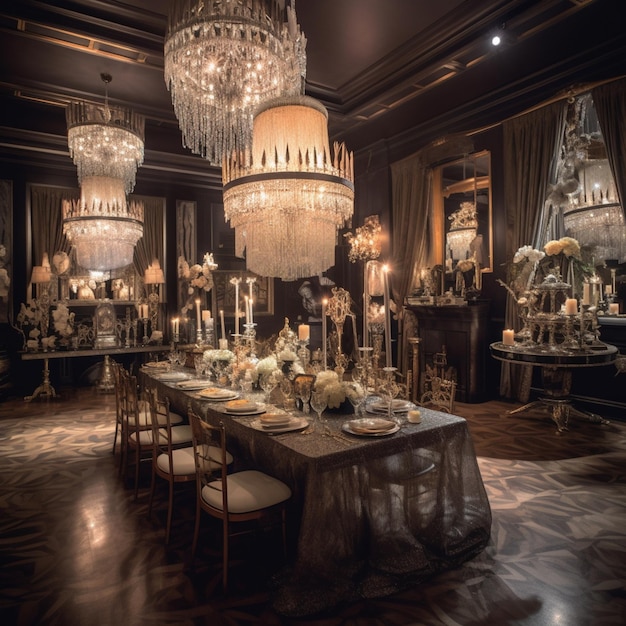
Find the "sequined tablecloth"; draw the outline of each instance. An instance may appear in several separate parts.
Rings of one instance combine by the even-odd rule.
[[[171,384],[156,381],[162,395],[167,395],[175,410],[185,413],[190,406],[211,423],[225,422],[229,449],[238,461],[260,469],[286,482],[293,489],[293,510],[288,523],[295,537],[295,553],[289,564],[272,582],[274,609],[283,614],[292,617],[310,615],[359,598],[385,596],[417,584],[440,571],[455,567],[482,551],[490,537],[491,511],[477,463],[472,440],[464,418],[422,408],[422,423],[404,423],[398,432],[385,437],[357,437],[341,432],[341,424],[354,416],[327,413],[331,436],[293,432],[271,436],[250,427],[250,422],[259,416],[234,416],[225,414],[223,404],[204,400]],[[155,380],[145,373],[143,382],[153,385]]]

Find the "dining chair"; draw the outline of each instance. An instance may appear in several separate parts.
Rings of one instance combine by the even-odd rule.
[[[140,468],[142,461],[151,459],[153,446],[152,425],[152,418],[149,403],[149,391],[139,389],[136,376],[124,375],[125,383],[124,389],[123,438],[123,460],[121,468],[121,475],[126,479],[131,455],[133,456],[134,474],[134,490],[135,500],[138,496]],[[172,425],[176,428],[181,428],[184,417],[171,411],[169,418]],[[182,442],[185,436],[189,438],[188,427],[186,433],[183,429],[180,434],[173,435]],[[158,417],[161,427],[165,427],[165,416],[159,415]]]
[[[112,448],[112,454],[115,455],[116,451],[118,437],[121,437],[122,433],[123,411],[123,396],[124,398],[123,386],[124,382],[122,377],[123,375],[121,370],[124,369],[122,365],[112,359],[110,360],[111,368],[113,373],[115,397],[116,419],[113,445]]]
[[[168,398],[159,399],[155,390],[148,390],[147,393],[151,417],[153,446],[152,451],[152,475],[149,499],[149,516],[151,514],[157,478],[162,478],[168,482],[168,504],[166,528],[166,544],[169,544],[174,500],[174,486],[178,483],[184,483],[196,480],[196,472],[192,440],[191,425],[185,425],[173,426],[171,420],[170,402]],[[233,457],[228,455],[231,463]]]
[[[196,482],[196,516],[192,549],[192,561],[197,549],[202,511],[222,521],[222,581],[223,589],[227,590],[228,578],[230,524],[255,520],[260,521],[279,514],[281,520],[283,552],[286,556],[286,503],[291,497],[291,489],[281,481],[267,474],[257,470],[246,470],[227,474],[226,434],[223,422],[218,426],[209,425],[190,409],[189,418],[192,429],[195,463],[197,475]],[[214,451],[217,446],[220,455],[216,458]]]

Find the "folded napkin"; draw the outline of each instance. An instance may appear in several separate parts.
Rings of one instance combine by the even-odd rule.
[[[210,398],[228,398],[232,397],[236,394],[231,390],[213,387],[209,387],[202,390],[197,393],[202,396]]]
[[[255,411],[258,407],[257,403],[249,401],[245,399],[237,399],[226,402],[225,407],[228,411],[233,413],[238,412],[246,412]]]
[[[188,388],[192,388],[197,387],[206,383],[206,381],[204,381],[197,379],[190,379],[192,380],[187,380],[179,382],[177,385],[178,387],[183,389]]]
[[[369,419],[366,419],[359,420],[353,420],[349,422],[349,426],[352,431],[356,433],[371,434],[383,433],[393,429],[396,425],[394,422],[387,420],[377,418]]]
[[[288,425],[291,421],[291,416],[287,414],[273,413],[269,413],[271,414],[266,414],[260,417],[260,421],[262,426],[266,427],[277,426],[283,426]]]

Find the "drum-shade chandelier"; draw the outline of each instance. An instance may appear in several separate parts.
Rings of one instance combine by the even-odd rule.
[[[236,255],[245,256],[248,269],[262,276],[276,277],[289,281],[321,274],[335,263],[335,248],[338,229],[352,216],[354,204],[353,157],[344,144],[335,143],[331,153],[327,128],[327,111],[321,103],[307,96],[290,96],[276,99],[261,106],[254,116],[252,149],[225,160],[222,176],[224,186],[223,195],[225,215],[235,229]]]
[[[81,201],[64,201],[63,206],[63,231],[75,250],[77,263],[84,268],[93,271],[105,271],[127,266],[132,263],[134,247],[143,233],[143,204],[127,201],[127,195],[134,187],[137,168],[143,163],[144,149],[144,117],[125,108],[109,106],[107,87],[112,77],[107,74],[100,74],[105,86],[105,101],[103,106],[82,102],[71,102],[66,111],[69,150],[78,171],[78,179],[81,186]]]
[[[164,75],[183,137],[183,144],[215,165],[221,166],[223,159],[233,152],[250,147],[253,112],[258,105],[280,95],[302,93],[306,70],[306,40],[297,23],[293,0],[172,0],[164,48]]]

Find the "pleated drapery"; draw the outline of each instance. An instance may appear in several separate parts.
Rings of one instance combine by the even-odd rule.
[[[543,246],[547,232],[544,206],[550,181],[554,182],[557,158],[563,135],[567,108],[566,102],[560,101],[503,123],[504,194],[507,230],[506,235],[506,258],[511,260],[518,249],[524,245]],[[504,362],[501,369],[500,394],[505,397],[515,397],[523,401],[527,386],[523,384],[524,377],[530,376],[531,366],[514,367]],[[520,324],[517,306],[510,294],[507,299],[505,315],[505,327],[518,329]]]

